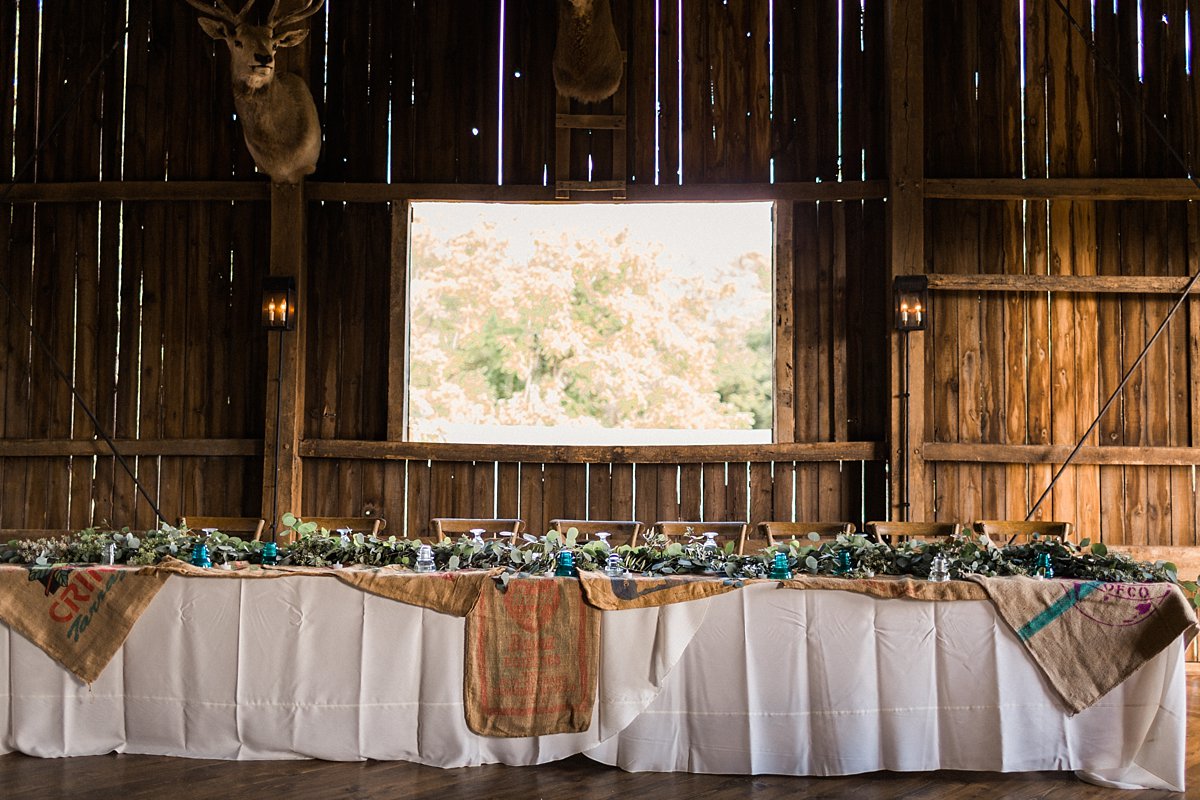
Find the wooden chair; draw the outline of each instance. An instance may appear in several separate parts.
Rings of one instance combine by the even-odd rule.
[[[689,535],[697,537],[699,541],[703,541],[703,533],[715,532],[718,546],[723,547],[728,542],[733,542],[737,553],[742,553],[747,535],[748,524],[740,521],[657,521],[653,527],[653,531],[671,538],[681,538]]]
[[[483,529],[482,537],[486,540],[505,538],[501,534],[511,534],[514,539],[524,531],[524,521],[519,519],[457,518],[435,518],[431,520],[433,536],[437,539],[450,538],[460,535],[471,534],[473,530]]]
[[[874,537],[876,541],[887,541],[894,545],[906,540],[919,540],[930,542],[946,539],[962,532],[963,526],[957,523],[885,521],[866,522],[866,531]]]
[[[986,535],[995,543],[1002,546],[1009,543],[1028,543],[1035,532],[1042,539],[1053,538],[1069,540],[1072,530],[1071,523],[1059,521],[1021,521],[999,520],[978,520],[973,523],[974,531],[979,534]]]
[[[265,526],[265,520],[260,518],[242,517],[208,516],[188,515],[179,518],[179,527],[195,531],[211,528],[226,534],[249,534],[242,537],[256,541],[260,540]]]
[[[579,541],[588,541],[596,539],[596,534],[602,532],[611,534],[608,540],[609,546],[631,545],[636,541],[643,527],[642,523],[638,521],[553,519],[550,524],[552,529],[563,534],[572,527],[577,528],[579,535]]]
[[[325,529],[332,533],[342,529],[349,529],[353,533],[362,533],[376,535],[386,528],[386,518],[368,516],[354,517],[339,517],[308,516],[301,518],[302,522],[316,523],[319,529]]]
[[[762,547],[771,546],[794,538],[803,543],[812,543],[808,536],[811,531],[820,534],[820,541],[834,541],[839,534],[853,534],[856,530],[854,523],[842,522],[793,522],[763,521],[757,525],[758,534],[753,541],[762,543]]]

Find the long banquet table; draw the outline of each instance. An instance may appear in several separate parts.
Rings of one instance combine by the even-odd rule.
[[[1,751],[51,757],[118,752],[226,759],[404,760],[451,768],[495,762],[514,765],[545,763],[578,753],[629,770],[840,775],[882,770],[1076,771],[1086,779],[1115,785],[1183,790],[1186,706],[1182,639],[1165,649],[1092,707],[1069,717],[1018,640],[986,601],[942,602],[877,598],[848,592],[783,590],[765,583],[709,598],[659,607],[603,612],[598,697],[591,727],[584,733],[508,739],[480,737],[467,730],[463,710],[464,619],[368,594],[330,577],[298,575],[268,580],[225,580],[172,576],[152,601],[111,663],[92,685],[85,685],[21,636],[0,625]]]

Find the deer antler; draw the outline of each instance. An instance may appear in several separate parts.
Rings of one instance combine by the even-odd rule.
[[[184,0],[191,6],[206,15],[220,19],[236,27],[240,25],[256,0],[248,0],[237,15],[221,0],[215,0],[216,6],[212,6],[198,0]]]
[[[276,29],[299,22],[317,13],[324,4],[324,0],[307,0],[302,7],[279,18],[278,13],[281,0],[275,0],[268,17],[267,26]]]

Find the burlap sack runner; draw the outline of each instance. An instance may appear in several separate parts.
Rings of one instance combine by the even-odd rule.
[[[478,736],[519,737],[586,731],[590,725],[596,691],[599,653],[600,612],[584,603],[577,580],[569,578],[526,578],[511,580],[504,592],[491,580],[482,585],[478,603],[466,618],[464,705],[467,725]]]
[[[140,572],[146,574],[172,574],[192,577],[215,578],[279,578],[294,574],[290,569],[281,567],[265,567],[241,563],[225,568],[221,566],[206,568],[197,567],[185,561],[168,556],[157,564],[141,568]],[[326,570],[322,568],[311,569],[311,574],[333,574],[334,570]]]
[[[25,566],[0,566],[0,620],[29,640],[85,683],[91,683],[99,676],[127,637],[134,624],[168,578],[166,573],[147,573],[135,568],[103,566],[77,567],[32,571]]]
[[[494,578],[501,570],[486,570],[416,574],[398,567],[387,566],[383,567],[357,567],[333,571],[338,579],[363,591],[389,599],[426,608],[460,617],[466,616],[476,604],[482,590],[489,584],[494,584]]]
[[[580,581],[585,598],[590,605],[603,610],[617,610],[654,607],[704,598],[726,593],[739,588],[739,584],[713,577],[699,576],[635,576],[627,578],[612,578],[598,572],[580,571]]]
[[[837,590],[859,593],[885,599],[899,599],[903,598],[932,601],[975,600],[987,600],[988,596],[981,587],[969,581],[959,580],[936,582],[899,576],[881,576],[865,579],[851,579],[822,576],[800,576],[779,582],[781,588],[805,590]]]
[[[1196,634],[1196,616],[1177,585],[1167,583],[1129,584],[1068,580],[1041,580],[1024,577],[997,578],[973,577],[987,593],[1001,617],[1017,635],[1072,715],[1086,708],[1114,688],[1183,633],[1189,641]]]

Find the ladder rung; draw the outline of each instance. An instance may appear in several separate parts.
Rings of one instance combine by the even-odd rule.
[[[555,186],[556,190],[577,191],[610,191],[623,190],[627,187],[625,181],[616,180],[608,181],[577,181],[570,180],[566,181],[556,181]]]
[[[556,128],[615,130],[626,129],[626,117],[622,115],[584,114],[572,114],[558,113],[556,117]]]

